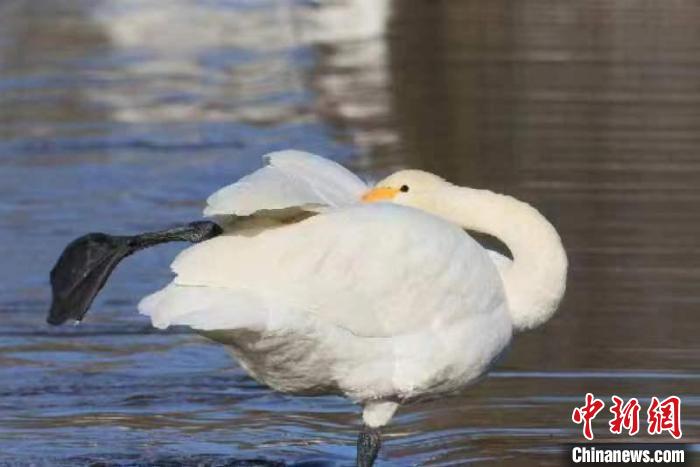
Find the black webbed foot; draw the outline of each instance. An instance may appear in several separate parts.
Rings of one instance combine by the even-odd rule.
[[[50,273],[50,279],[52,290],[52,301],[47,320],[48,324],[59,325],[70,319],[81,320],[87,312],[94,299],[120,261],[136,251],[159,244],[174,241],[185,241],[196,243],[215,237],[222,233],[222,230],[216,223],[206,221],[192,223],[182,227],[132,236],[115,236],[102,233],[91,233],[78,238],[68,244]]]

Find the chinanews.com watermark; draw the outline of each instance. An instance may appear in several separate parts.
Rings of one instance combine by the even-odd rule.
[[[677,444],[611,444],[596,444],[574,445],[569,447],[570,463],[576,465],[592,464],[603,465],[637,464],[688,465],[688,453],[683,445]]]
[[[605,401],[587,392],[583,405],[574,408],[571,417],[573,423],[580,426],[582,436],[586,441],[581,443],[569,445],[567,450],[568,460],[571,465],[583,465],[587,464],[600,465],[649,464],[668,465],[691,465],[690,452],[682,442],[683,435],[681,409],[682,403],[680,397],[672,395],[662,399],[655,396],[643,407],[637,398],[624,399],[615,395],[611,396],[607,411],[611,414],[608,421],[608,432],[615,437],[624,437],[618,442],[609,442],[609,435],[604,443],[591,443],[595,438],[592,422],[606,407]],[[636,435],[655,438],[653,443],[636,443],[631,441]]]

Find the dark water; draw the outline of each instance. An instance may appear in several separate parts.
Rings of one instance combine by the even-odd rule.
[[[170,280],[167,266],[179,247],[162,247],[131,258],[119,269],[82,326],[55,329],[43,324],[48,300],[47,274],[65,242],[87,231],[136,232],[198,218],[206,195],[260,165],[259,155],[289,146],[328,155],[371,177],[402,167],[426,168],[461,184],[507,192],[537,205],[560,230],[571,259],[569,291],[558,315],[542,329],[517,337],[510,353],[488,379],[459,397],[403,408],[388,430],[380,465],[456,465],[472,462],[498,465],[561,464],[561,444],[582,437],[569,416],[587,391],[608,400],[611,394],[638,398],[682,396],[684,441],[700,444],[700,46],[700,5],[695,0],[662,2],[454,1],[405,0],[394,4],[384,31],[380,8],[365,14],[341,5],[313,7],[312,2],[221,0],[188,1],[7,0],[0,3],[0,389],[0,464],[77,465],[94,463],[222,465],[255,458],[292,465],[351,465],[359,410],[340,398],[295,398],[276,394],[250,381],[221,348],[189,333],[156,332],[135,311],[136,300]],[[606,430],[607,415],[595,423],[597,439],[614,439]]]

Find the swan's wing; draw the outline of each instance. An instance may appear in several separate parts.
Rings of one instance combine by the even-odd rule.
[[[266,328],[268,315],[267,305],[263,303],[260,297],[243,289],[232,289],[212,287],[194,287],[172,283],[163,289],[144,298],[139,304],[139,311],[151,318],[153,326],[161,329],[166,328],[172,324],[187,325],[197,329],[208,330],[207,323],[216,323],[224,329],[247,329],[260,332]],[[226,313],[226,310],[236,310],[236,313]]]
[[[267,165],[234,183],[219,190],[209,197],[204,212],[205,216],[224,216],[228,215],[247,216],[259,211],[270,210],[277,210],[300,207],[310,211],[321,211],[329,207],[341,207],[356,204],[368,187],[359,177],[335,162],[306,152],[288,150],[268,154],[263,158]]]
[[[418,210],[384,203],[380,203],[327,212],[295,224],[263,231],[253,236],[224,235],[187,249],[172,264],[177,276],[171,286],[142,302],[140,310],[151,316],[158,327],[182,323],[202,330],[225,329],[252,326],[269,330],[270,323],[288,320],[288,312],[322,321],[360,336],[371,337],[393,336],[450,325],[453,321],[501,307],[505,300],[500,279],[493,263],[482,248],[457,226]]]

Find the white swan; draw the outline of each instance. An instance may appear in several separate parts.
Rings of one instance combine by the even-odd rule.
[[[513,330],[532,328],[553,315],[565,291],[567,259],[559,237],[550,223],[532,207],[505,195],[455,186],[434,175],[419,171],[399,171],[369,189],[360,179],[336,163],[306,153],[287,151],[266,156],[267,166],[210,196],[205,213],[224,226],[224,234],[184,250],[171,265],[177,276],[166,288],[142,300],[138,308],[159,328],[184,324],[227,346],[251,376],[274,389],[291,394],[341,394],[362,405],[364,425],[358,441],[358,465],[372,465],[379,449],[379,428],[388,423],[400,403],[456,392],[483,374],[510,341]],[[464,228],[494,235],[512,251],[513,261],[484,249],[465,232]]]

